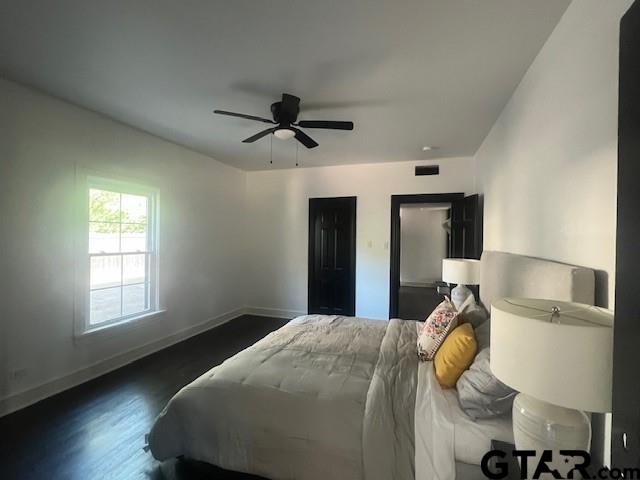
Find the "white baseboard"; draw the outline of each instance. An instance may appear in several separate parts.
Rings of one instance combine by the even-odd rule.
[[[263,307],[252,307],[246,306],[243,313],[252,315],[290,319],[303,315],[307,315],[306,311],[295,310],[279,309]]]
[[[247,308],[240,308],[218,316],[196,325],[188,327],[163,338],[155,340],[125,352],[120,353],[68,374],[51,380],[42,384],[7,397],[0,400],[0,417],[21,409],[54,395],[122,367],[139,359],[225,323],[246,313]],[[258,313],[251,313],[255,315],[261,315]]]
[[[0,399],[0,417],[9,414],[76,386],[106,374],[144,357],[225,323],[244,314],[290,319],[307,313],[303,311],[256,307],[243,307],[218,316],[196,325],[188,327],[163,338],[158,339],[100,361],[63,376],[55,378],[42,384]]]

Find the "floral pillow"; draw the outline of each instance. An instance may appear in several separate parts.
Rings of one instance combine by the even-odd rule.
[[[454,329],[458,323],[458,313],[455,307],[447,297],[445,300],[436,307],[427,319],[422,329],[417,341],[418,355],[421,361],[433,360],[438,349],[445,339],[448,333]]]

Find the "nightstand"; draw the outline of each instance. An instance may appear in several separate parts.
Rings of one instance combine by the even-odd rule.
[[[496,467],[496,463],[500,462],[508,464],[508,475],[504,478],[507,480],[521,480],[520,466],[517,458],[511,453],[515,449],[515,445],[510,443],[497,440],[491,440],[491,450],[497,450],[505,452],[506,456],[504,458],[492,457],[489,463],[489,469],[493,472],[498,472],[501,470]]]

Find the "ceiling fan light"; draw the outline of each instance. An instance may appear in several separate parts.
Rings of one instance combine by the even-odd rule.
[[[283,140],[287,140],[292,138],[295,136],[295,132],[293,130],[286,128],[280,128],[274,132],[274,135],[279,139]]]

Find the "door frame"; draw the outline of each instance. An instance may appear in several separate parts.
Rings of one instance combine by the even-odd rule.
[[[391,195],[391,222],[390,255],[389,312],[389,318],[395,318],[398,314],[399,294],[398,290],[400,285],[400,222],[400,205],[405,204],[428,203],[449,203],[454,204],[454,202],[464,200],[465,193],[439,193],[437,194],[417,194],[395,195]]]
[[[355,315],[356,301],[356,264],[357,242],[356,234],[357,228],[357,196],[344,196],[342,197],[319,197],[309,198],[308,211],[308,273],[307,296],[307,313],[309,313],[311,305],[311,292],[312,280],[315,269],[314,257],[311,253],[314,246],[314,209],[315,211],[314,201],[331,200],[348,200],[353,210],[353,215],[350,227],[352,238],[352,242],[350,246],[350,259],[349,272],[351,287],[351,296],[350,303],[353,307],[352,315]]]
[[[619,55],[618,136],[617,196],[616,254],[615,277],[615,318],[613,332],[612,403],[612,417],[610,443],[611,451],[611,466],[617,468],[640,468],[640,414],[637,407],[637,397],[640,390],[637,383],[637,341],[640,336],[640,325],[637,321],[637,311],[640,304],[637,270],[640,265],[640,254],[637,248],[637,239],[640,232],[640,222],[637,217],[640,194],[634,181],[640,172],[638,157],[640,146],[637,139],[640,128],[640,89],[637,84],[640,77],[640,62],[637,55],[640,50],[640,2],[636,0],[622,17],[620,24]]]

